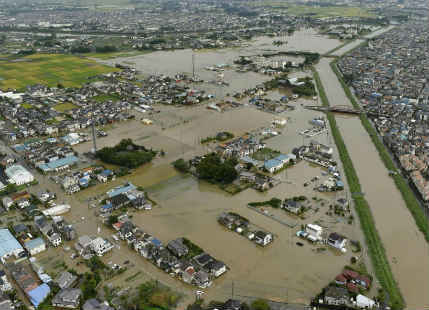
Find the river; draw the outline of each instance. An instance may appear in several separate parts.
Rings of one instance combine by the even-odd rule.
[[[371,207],[375,222],[396,280],[407,304],[408,309],[420,309],[429,305],[429,246],[418,229],[413,218],[388,172],[379,156],[378,152],[361,123],[359,118],[351,118],[335,117],[352,160],[361,184],[366,199]],[[316,67],[326,91],[330,104],[335,105],[351,105],[342,88],[336,76],[329,65],[331,59],[323,58]]]

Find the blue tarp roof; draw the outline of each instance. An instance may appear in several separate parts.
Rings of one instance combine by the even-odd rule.
[[[114,197],[120,194],[125,193],[131,190],[136,189],[136,188],[132,183],[128,183],[127,185],[121,187],[115,188],[107,192],[107,194],[109,197],[110,198]]]
[[[8,254],[10,254],[16,250],[20,249],[23,250],[22,246],[19,243],[10,232],[8,229],[0,229],[0,257],[2,257]]]
[[[60,167],[67,165],[72,165],[80,160],[76,157],[77,156],[72,155],[64,158],[63,158],[44,164],[40,164],[38,167],[44,171],[48,171],[53,170]]]
[[[43,284],[32,290],[27,293],[29,297],[31,303],[36,307],[38,307],[38,305],[40,305],[49,294],[50,293],[50,289],[48,285],[44,283],[45,284]]]

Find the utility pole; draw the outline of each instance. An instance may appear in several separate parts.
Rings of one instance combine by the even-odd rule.
[[[95,109],[95,102],[93,102],[92,105],[92,128],[93,144],[93,153],[95,154],[97,152],[96,141],[95,123],[94,117]]]
[[[195,80],[195,55],[196,54],[192,53],[192,68],[193,76],[193,80]]]

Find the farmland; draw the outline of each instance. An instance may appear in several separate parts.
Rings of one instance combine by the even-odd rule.
[[[95,75],[107,73],[118,70],[110,67],[98,64],[94,61],[84,58],[67,55],[37,54],[13,60],[8,60],[0,61],[0,89],[6,89],[10,88],[21,89],[29,85],[39,84],[38,83],[50,86],[55,86],[59,83],[66,87],[79,87],[84,83],[89,81],[88,78]]]

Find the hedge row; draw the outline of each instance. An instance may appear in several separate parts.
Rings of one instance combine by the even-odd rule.
[[[365,236],[369,254],[373,264],[376,276],[383,288],[388,292],[392,309],[404,309],[405,303],[394,277],[387,258],[385,250],[380,237],[376,228],[374,220],[368,203],[364,197],[356,194],[353,197],[355,208],[360,220],[362,230]],[[335,118],[332,113],[328,113],[327,118],[329,122],[332,134],[339,153],[350,189],[352,193],[360,193],[362,190],[357,174],[342,137],[337,125]],[[329,106],[329,102],[319,76],[318,72],[314,70],[314,75],[321,99],[324,106]]]
[[[375,129],[365,114],[361,114],[360,118],[363,125],[377,149],[380,157],[388,170],[396,172],[393,176],[394,181],[415,221],[417,226],[424,236],[427,242],[429,242],[429,225],[423,209],[420,205],[414,193],[402,176],[396,167],[388,151],[383,143],[379,138]],[[350,89],[345,82],[336,65],[336,61],[331,62],[331,67],[337,76],[347,96],[352,104],[356,108],[360,108],[360,107]]]

